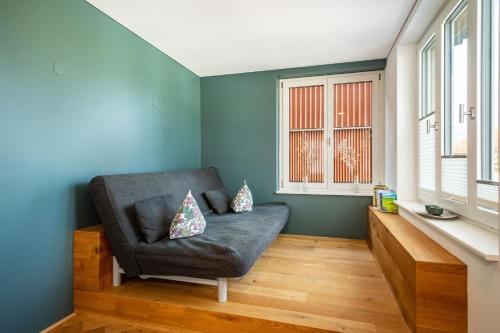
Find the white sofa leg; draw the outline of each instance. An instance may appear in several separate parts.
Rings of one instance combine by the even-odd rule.
[[[121,270],[119,265],[115,257],[113,255],[113,286],[116,287],[121,285]]]
[[[218,294],[218,301],[222,303],[226,302],[227,300],[227,278],[217,278]]]

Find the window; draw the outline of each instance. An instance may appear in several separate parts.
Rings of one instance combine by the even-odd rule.
[[[421,190],[428,191],[435,191],[435,131],[438,127],[435,116],[436,104],[436,46],[435,37],[433,36],[430,41],[426,44],[421,53],[420,61],[421,85],[419,129],[419,186]]]
[[[383,146],[380,138],[383,134],[383,122],[381,102],[382,72],[370,72],[351,74],[281,80],[280,105],[280,155],[279,164],[280,176],[279,193],[336,194],[370,195],[373,182],[382,183],[383,161]]]
[[[418,136],[419,182],[418,195],[421,200],[431,203],[436,203],[450,210],[463,215],[492,229],[498,229],[498,120],[499,87],[498,83],[499,63],[499,0],[470,1],[466,0],[455,0],[449,2],[425,35],[419,46],[419,91]]]

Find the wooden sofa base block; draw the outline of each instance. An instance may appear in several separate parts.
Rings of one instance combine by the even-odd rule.
[[[106,239],[102,225],[96,225],[74,231],[74,268],[73,272],[74,284],[75,289],[99,291],[112,285],[112,256],[110,246]]]

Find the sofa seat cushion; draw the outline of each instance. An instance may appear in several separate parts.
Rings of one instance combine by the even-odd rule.
[[[203,234],[187,238],[171,240],[166,238],[151,244],[141,242],[134,249],[136,261],[144,275],[169,275],[194,277],[210,279],[220,277],[239,277],[244,275],[248,272],[260,255],[276,237],[287,223],[289,215],[289,207],[285,204],[277,203],[256,205],[252,211],[244,213],[210,214],[205,217],[207,224]]]

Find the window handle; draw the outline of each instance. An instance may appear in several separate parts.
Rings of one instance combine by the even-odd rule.
[[[328,146],[331,146],[331,137],[328,137],[327,144],[328,142]]]
[[[429,119],[427,119],[426,133],[429,134],[430,134],[431,127],[435,131],[437,132],[439,129],[439,124],[436,120],[432,126]]]
[[[464,122],[464,117],[467,116],[472,120],[475,119],[475,107],[473,106],[469,107],[469,109],[468,111],[464,111],[465,107],[464,108],[464,104],[459,104],[459,123],[463,124]]]

